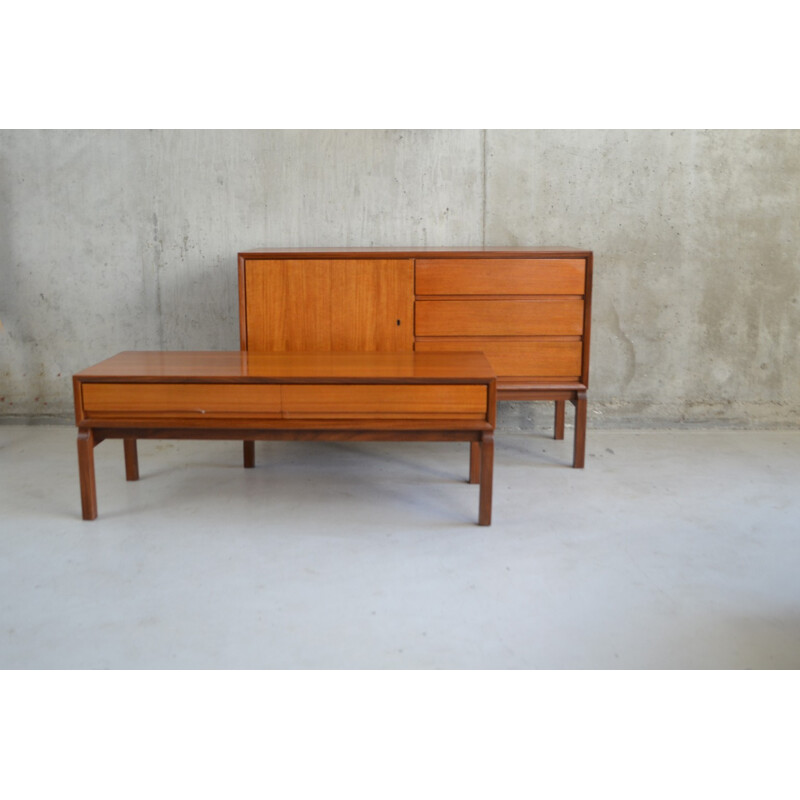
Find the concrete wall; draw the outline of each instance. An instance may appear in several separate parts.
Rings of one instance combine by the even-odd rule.
[[[0,131],[0,421],[71,420],[71,373],[122,349],[237,349],[238,341],[236,252],[261,246],[460,245],[568,245],[595,250],[590,420],[596,426],[731,425],[753,427],[800,426],[800,132],[796,131],[16,131]],[[501,426],[526,428],[550,422],[551,408],[521,404],[503,408]]]

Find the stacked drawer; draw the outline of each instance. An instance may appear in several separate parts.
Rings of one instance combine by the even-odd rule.
[[[415,272],[415,350],[420,351],[446,350],[457,351],[474,350],[484,352],[498,375],[498,388],[520,382],[581,381],[583,377],[583,349],[587,268],[584,258],[418,258]]]

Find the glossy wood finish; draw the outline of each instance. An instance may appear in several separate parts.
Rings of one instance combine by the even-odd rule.
[[[246,272],[242,277],[246,317],[242,330],[242,348],[257,351],[393,351],[413,349],[413,261],[390,259],[358,260],[302,260],[253,259],[247,262]]]
[[[97,383],[134,383],[205,384],[234,382],[241,385],[252,383],[302,383],[310,379],[322,383],[336,383],[347,377],[349,383],[392,383],[399,377],[410,384],[434,381],[444,383],[483,383],[496,376],[488,361],[477,351],[453,353],[437,352],[422,353],[406,352],[383,353],[365,352],[303,352],[181,351],[124,351],[74,375],[82,384]]]
[[[261,417],[279,417],[281,413],[281,390],[279,386],[270,384],[229,385],[216,383],[174,383],[164,384],[128,383],[87,383],[83,388],[83,403],[86,413],[91,417],[99,419],[126,412],[134,416],[163,417],[187,416],[228,417],[234,416]]]
[[[485,419],[487,406],[487,386],[429,384],[411,385],[396,384],[352,385],[289,384],[281,387],[283,416],[287,418],[336,419],[357,419],[367,416],[373,419],[430,419],[440,417],[452,419]]]
[[[496,394],[496,380],[490,364],[481,353],[252,353],[238,352],[125,352],[78,373],[73,379],[75,400],[82,510],[84,520],[97,517],[93,448],[106,438],[123,438],[127,480],[139,479],[137,438],[227,439],[244,441],[244,466],[255,466],[254,440],[287,439],[466,441],[471,443],[470,480],[473,476],[472,459],[479,459],[479,524],[490,524]]]
[[[583,322],[583,303],[581,299],[536,299],[478,299],[420,300],[416,303],[416,333],[418,337],[431,336],[449,337],[492,336],[581,335]]]
[[[374,384],[369,385],[309,384],[259,384],[229,385],[213,383],[169,384],[133,383],[114,383],[88,384],[83,387],[83,407],[88,416],[97,420],[124,415],[142,418],[175,418],[232,419],[241,417],[249,419],[310,418],[358,418],[366,414],[375,418],[421,419],[439,417],[484,419],[486,407],[486,387],[431,384],[412,385]]]
[[[582,341],[577,337],[571,338],[539,340],[508,337],[482,337],[428,338],[418,337],[415,346],[416,352],[435,351],[446,351],[457,352],[466,350],[483,352],[496,370],[504,378],[569,380],[575,382],[579,381],[582,365]]]
[[[335,271],[339,264],[392,262],[405,260],[413,266],[413,302],[414,326],[412,345],[416,352],[478,350],[485,353],[497,374],[498,400],[555,401],[554,436],[564,438],[566,401],[575,406],[574,467],[585,461],[586,393],[588,388],[593,268],[592,252],[565,247],[524,248],[506,247],[424,247],[420,248],[307,248],[259,250],[239,253],[241,348],[254,350],[255,338],[248,334],[249,318],[265,314],[258,294],[247,291],[247,277],[252,265],[273,261],[309,270],[307,282],[294,284],[294,302],[316,303],[318,294],[327,283],[326,271]],[[266,349],[279,349],[279,334],[264,333],[257,345]],[[357,303],[343,325],[361,328]],[[368,289],[377,285],[374,277],[364,281]]]
[[[421,258],[416,260],[415,276],[417,296],[457,294],[469,295],[582,295],[584,289],[586,264],[584,259],[467,258],[434,259]]]

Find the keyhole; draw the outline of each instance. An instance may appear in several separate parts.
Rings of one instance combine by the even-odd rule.
[[[398,318],[396,322],[397,326],[400,326],[401,324],[401,320],[399,319]]]

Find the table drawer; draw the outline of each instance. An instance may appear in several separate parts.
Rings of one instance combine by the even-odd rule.
[[[416,295],[583,295],[585,290],[586,263],[584,259],[417,259],[415,276]]]
[[[203,417],[235,418],[244,416],[258,418],[279,418],[281,411],[281,386],[272,384],[237,384],[167,383],[139,384],[135,383],[84,383],[82,390],[84,412],[89,417],[117,416],[124,414],[157,418],[172,417],[188,418]]]
[[[416,302],[416,319],[415,328],[417,336],[486,336],[581,335],[583,330],[583,300],[567,299],[457,300],[442,300],[420,301]]]
[[[418,340],[415,345],[416,351],[480,351],[484,353],[499,377],[557,378],[562,379],[578,380],[582,370],[582,341],[520,341],[500,339],[459,337],[461,338]]]
[[[361,417],[395,419],[451,418],[456,419],[486,419],[488,411],[487,387],[483,385],[361,385],[287,384],[283,386],[283,408],[285,418],[331,418],[356,419]]]

